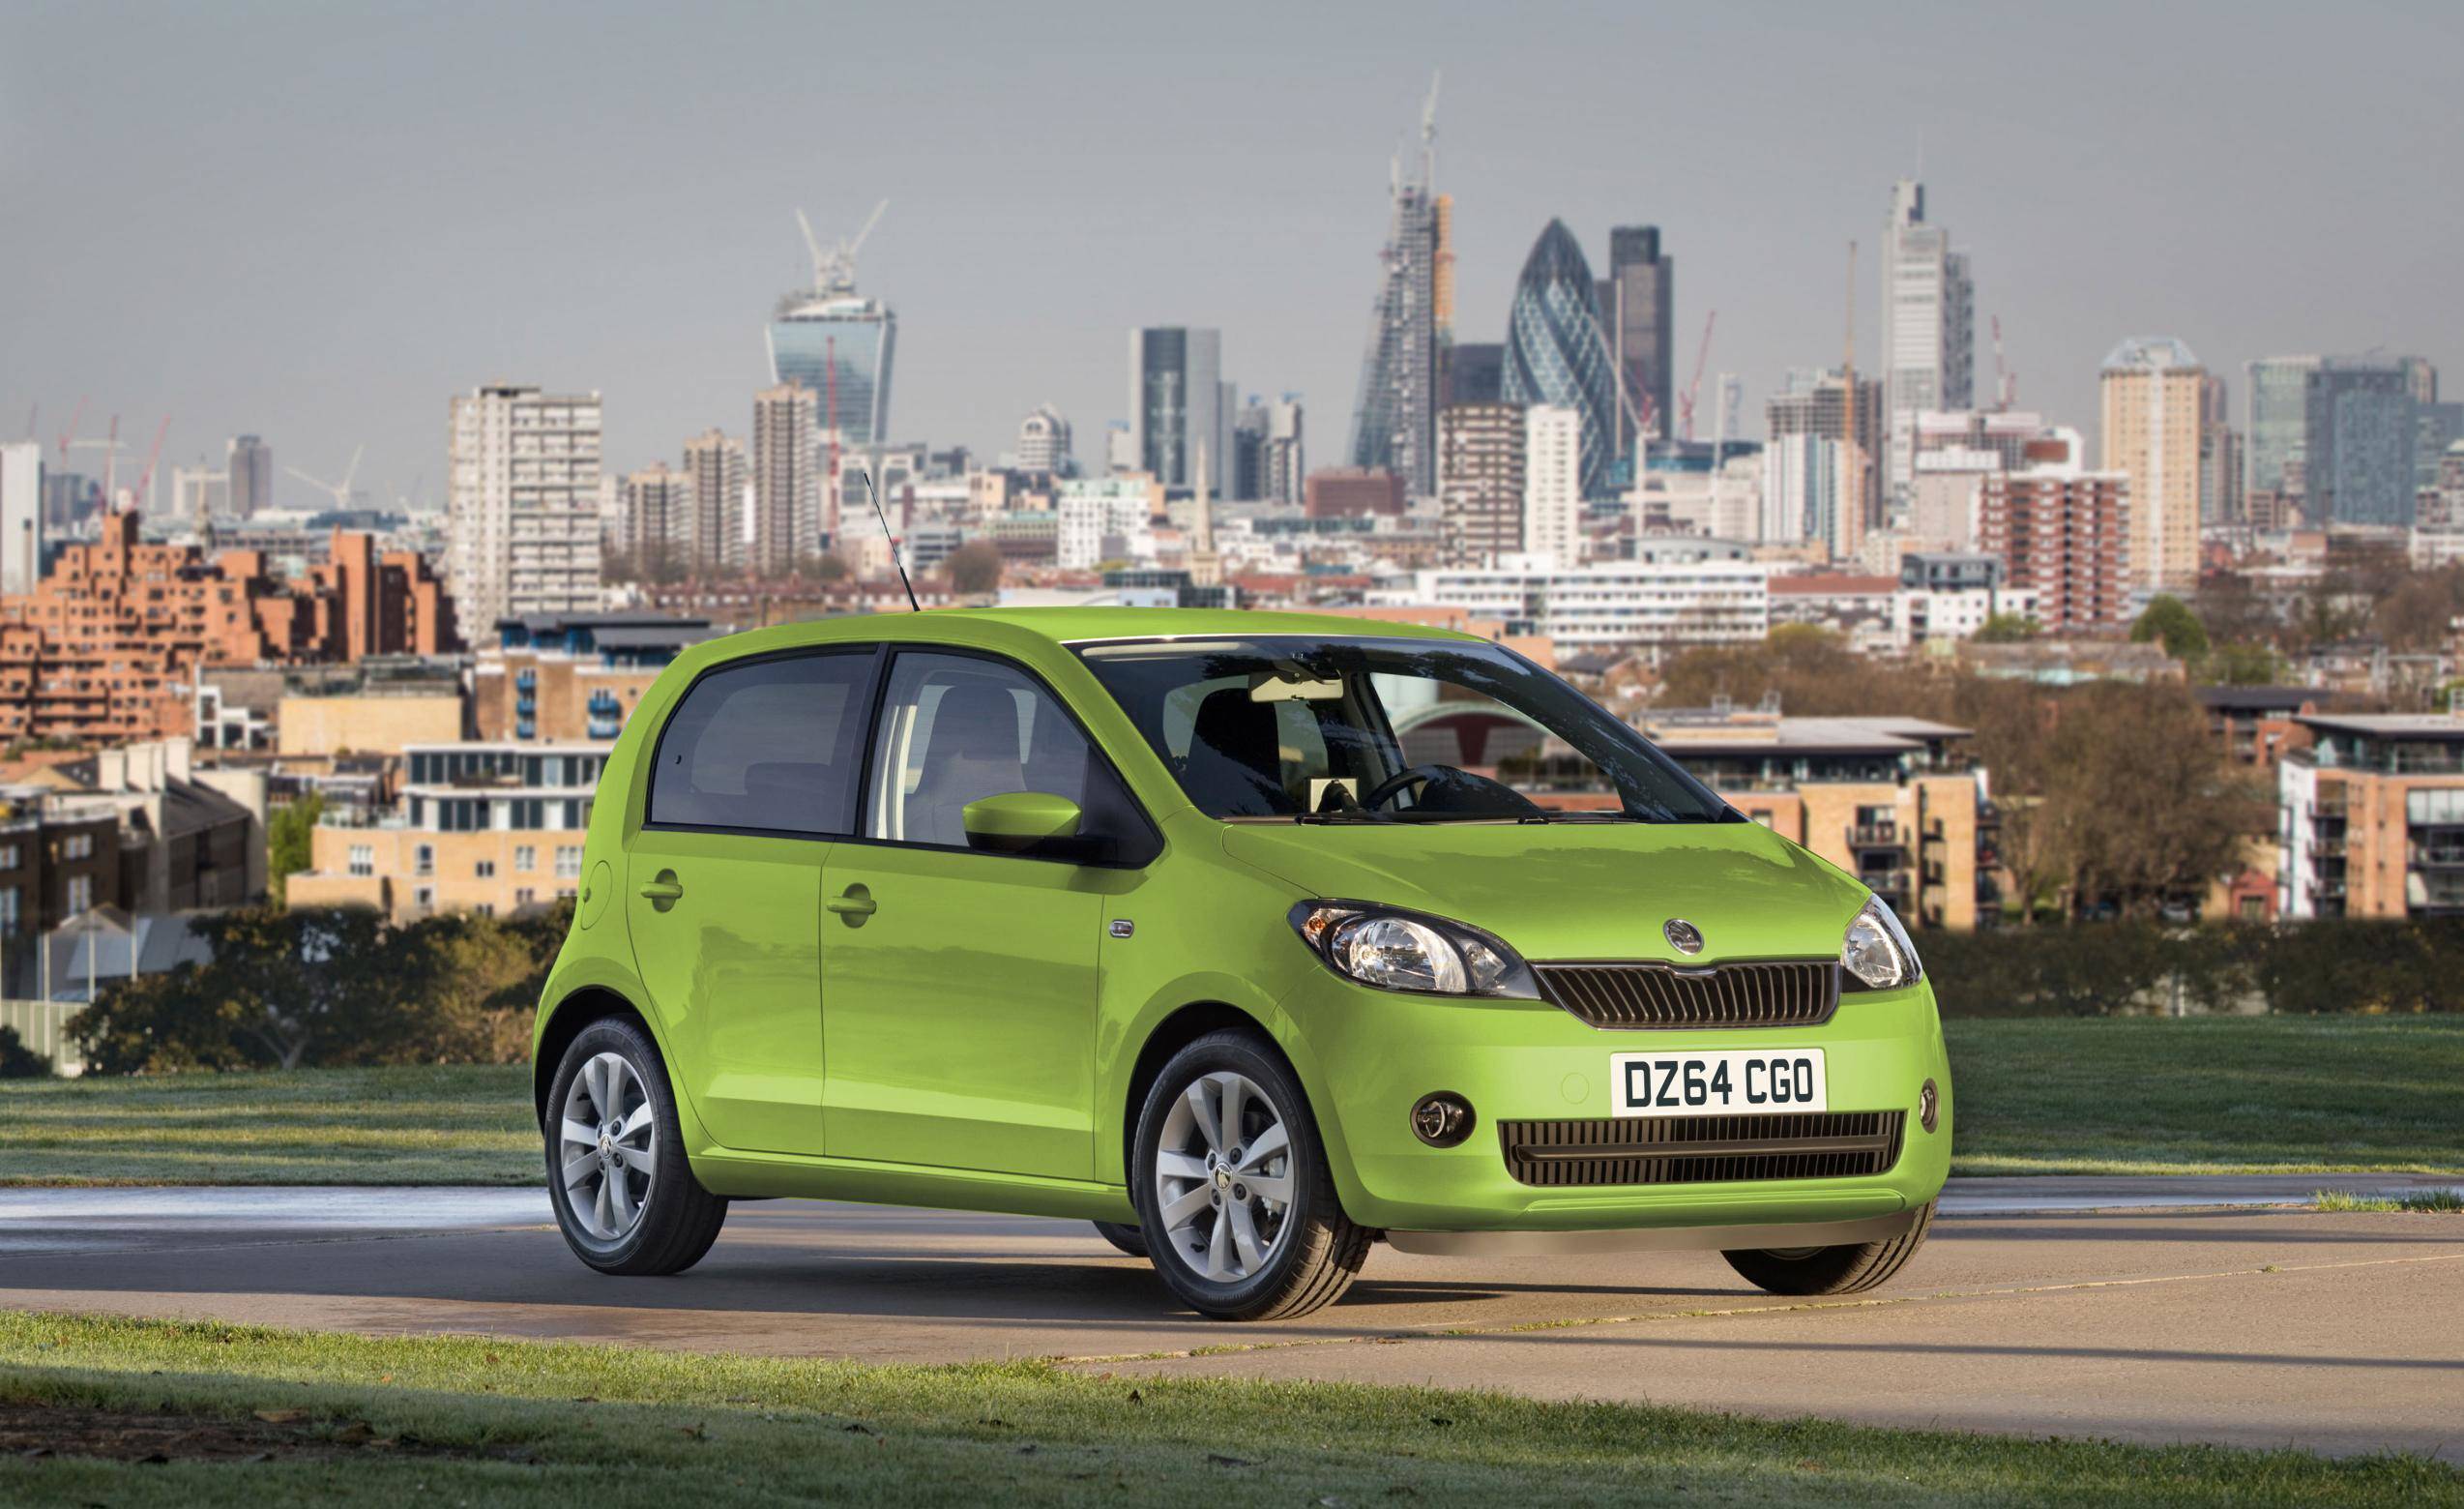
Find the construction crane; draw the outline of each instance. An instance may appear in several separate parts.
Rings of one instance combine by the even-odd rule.
[[[815,290],[825,294],[851,294],[855,289],[857,255],[888,208],[887,198],[879,202],[852,239],[842,239],[833,247],[825,248],[803,211],[798,208],[796,216],[813,262]]]
[[[1992,345],[1996,373],[1996,401],[1998,411],[2008,412],[2015,405],[2015,375],[2007,366],[2002,329],[1997,315],[1990,320]]]
[[[1700,385],[1706,370],[1716,315],[1715,309],[1707,316],[1695,365],[1689,382],[1679,398],[1680,424],[1683,440],[1691,441],[1694,437],[1694,420]]]
[[[329,482],[307,473],[295,467],[285,466],[284,470],[297,479],[334,497],[336,511],[346,511],[351,507],[352,488],[365,448],[364,444],[356,449],[342,479],[338,484]]]
[[[68,454],[73,443],[76,430],[89,401],[87,396],[81,396],[77,403],[67,428],[61,434],[58,443],[61,459],[61,465],[65,469],[69,459]]]
[[[134,491],[139,511],[149,510],[151,505],[150,488],[159,464],[160,458],[170,421],[166,414],[159,427],[157,436],[149,452],[147,461]]]
[[[65,452],[73,450],[98,450],[104,453],[103,507],[107,509],[116,505],[116,461],[121,451],[132,448],[124,445],[118,437],[119,416],[115,413],[111,419],[106,438],[103,440],[75,440],[68,437],[63,440],[64,467],[67,458]]]

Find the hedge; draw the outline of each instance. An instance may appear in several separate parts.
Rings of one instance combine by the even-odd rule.
[[[2147,1014],[2170,1011],[2231,1012],[2410,1014],[2464,1011],[2464,921],[2322,919],[2283,925],[2227,924],[2183,928],[2132,921],[2005,928],[1969,933],[1925,932],[1918,944],[1945,1017],[2029,1017]]]

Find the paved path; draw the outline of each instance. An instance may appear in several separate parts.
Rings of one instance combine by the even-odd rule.
[[[890,1362],[1058,1355],[1094,1369],[1488,1385],[1547,1397],[1644,1400],[1776,1415],[1813,1413],[1881,1423],[2361,1451],[2393,1447],[2464,1458],[2464,1217],[2266,1209],[2326,1184],[2374,1191],[2457,1182],[2395,1177],[2355,1179],[1957,1182],[1926,1251],[1879,1295],[1807,1305],[1749,1289],[1713,1254],[1664,1254],[1581,1260],[1418,1258],[1381,1248],[1343,1303],[1296,1321],[1238,1328],[1201,1322],[1175,1309],[1144,1264],[1120,1258],[1082,1225],[796,1200],[739,1204],[711,1258],[680,1279],[612,1281],[582,1269],[544,1224],[543,1196],[523,1190],[0,1190],[0,1305],[199,1317],[383,1333],[471,1332]]]

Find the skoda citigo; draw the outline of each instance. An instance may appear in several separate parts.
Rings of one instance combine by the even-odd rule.
[[[598,786],[572,931],[546,985],[535,1034],[536,1090],[555,1215],[577,1257],[608,1274],[674,1274],[707,1253],[734,1198],[819,1197],[1087,1219],[1203,1315],[1239,1320],[1297,1315],[1336,1298],[1379,1238],[1405,1252],[1488,1254],[1705,1248],[1770,1291],[1824,1295],[1879,1285],[1922,1242],[1950,1161],[1951,1092],[1931,986],[1893,912],[1849,875],[1742,815],[1624,724],[1533,663],[1487,640],[1413,626],[1265,612],[1097,608],[916,613],[779,627],[697,645],[660,675],[622,732]]]

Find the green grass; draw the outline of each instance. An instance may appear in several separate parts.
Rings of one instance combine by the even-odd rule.
[[[543,1178],[527,1065],[367,1069],[0,1081],[0,1184],[175,1183],[222,1184],[526,1184]]]
[[[2319,1210],[2340,1212],[2418,1212],[2450,1214],[2464,1213],[2464,1193],[2447,1188],[2411,1192],[2391,1197],[2366,1197],[2344,1191],[2323,1190],[2313,1193],[2312,1205]]]
[[[1954,1173],[2452,1172],[2464,1168],[2454,1086],[2464,1083],[2464,1016],[2396,1019],[2362,1017],[1954,1021],[1948,1023],[1957,1095]],[[532,1183],[541,1176],[526,1066],[493,1066],[0,1081],[0,1183]]]
[[[464,1339],[375,1339],[200,1324],[0,1314],[0,1425],[28,1406],[87,1411],[204,1441],[219,1430],[266,1461],[204,1463],[177,1444],[153,1465],[95,1455],[0,1456],[0,1499],[14,1504],[229,1505],[265,1509],[313,1501],[707,1506],[793,1501],[1039,1504],[1149,1502],[1465,1505],[1514,1503],[1992,1504],[2464,1504],[2464,1472],[2421,1458],[2380,1456],[2332,1461],[2305,1454],[1884,1430],[1815,1421],[1771,1422],[1665,1408],[1538,1402],[1495,1394],[1228,1379],[1133,1379],[1031,1363],[904,1369]]]
[[[2464,1080],[2464,1017],[2140,1018],[1947,1021],[1956,1094],[1955,1174],[2449,1172],[2464,1169],[2464,1117],[2455,1096]]]

